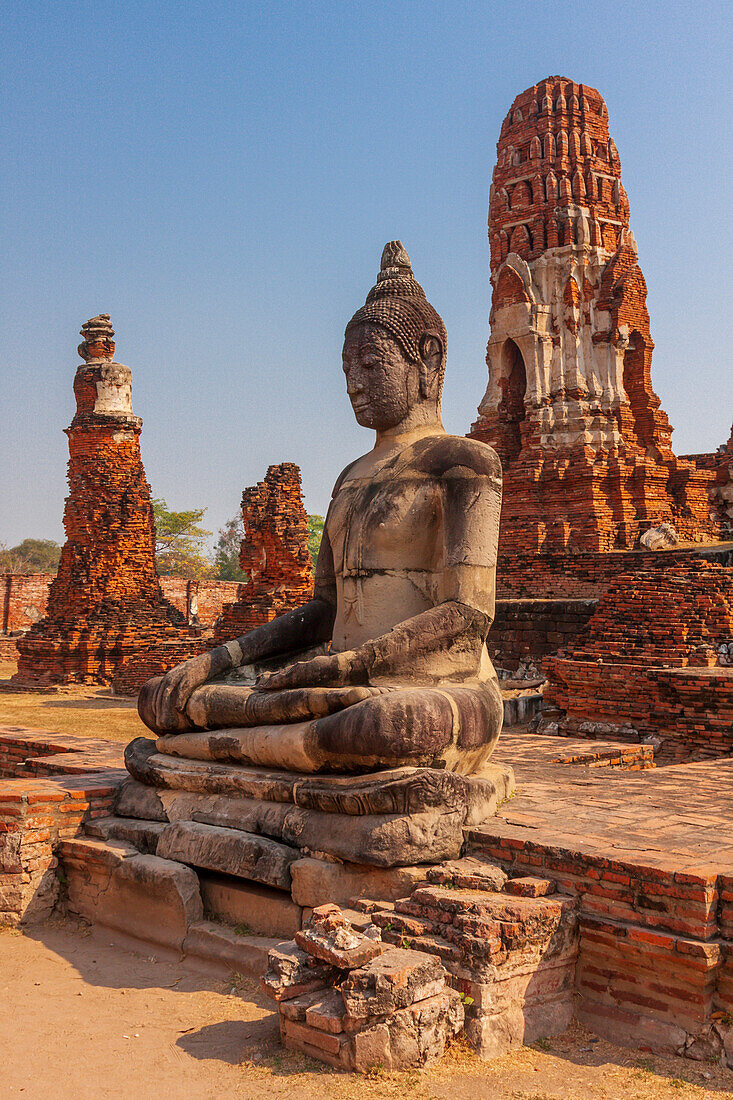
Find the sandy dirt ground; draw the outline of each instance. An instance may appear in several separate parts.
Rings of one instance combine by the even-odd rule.
[[[0,693],[0,725],[19,725],[76,735],[120,741],[126,743],[135,737],[150,734],[137,715],[135,700],[112,696],[109,689],[80,686],[50,694],[20,692],[8,694]],[[14,662],[0,662],[0,680],[9,680],[17,668]]]
[[[251,979],[235,976],[223,981],[171,958],[120,945],[117,934],[58,919],[24,932],[0,932],[0,1096],[42,1100],[104,1100],[123,1096],[132,1100],[212,1100],[227,1096],[257,1099],[280,1097],[290,1100],[370,1100],[381,1097],[414,1100],[662,1100],[681,1097],[702,1100],[732,1096],[733,1075],[714,1066],[619,1049],[576,1026],[561,1036],[484,1064],[458,1043],[436,1068],[404,1073],[377,1072],[367,1078],[340,1074],[281,1048],[274,1008]]]

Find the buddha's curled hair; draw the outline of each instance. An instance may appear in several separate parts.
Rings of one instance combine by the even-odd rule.
[[[364,306],[356,312],[347,326],[347,333],[351,326],[364,322],[371,322],[384,328],[396,339],[411,362],[420,362],[420,343],[423,336],[430,335],[439,338],[442,348],[442,354],[438,382],[438,396],[442,390],[446,362],[447,334],[443,320],[427,299],[423,289],[414,277],[409,257],[400,241],[391,241],[385,245],[376,284],[369,292]]]

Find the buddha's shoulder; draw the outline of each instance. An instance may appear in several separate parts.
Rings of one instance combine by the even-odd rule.
[[[487,444],[475,439],[459,436],[442,434],[423,438],[411,447],[413,461],[416,468],[430,477],[441,478],[458,469],[472,471],[478,475],[493,478],[501,478],[501,464],[497,453]]]

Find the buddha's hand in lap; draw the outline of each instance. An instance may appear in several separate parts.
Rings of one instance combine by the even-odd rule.
[[[257,683],[257,689],[269,691],[322,686],[337,686],[367,682],[354,651],[346,651],[336,654],[318,656],[309,660],[296,663],[282,670],[271,673],[260,678]]]
[[[190,730],[194,727],[186,712],[186,705],[194,690],[207,682],[211,675],[212,669],[211,655],[207,653],[190,659],[177,666],[161,677],[155,677],[145,684],[138,697],[138,711],[142,719],[151,730],[160,733],[172,733]]]

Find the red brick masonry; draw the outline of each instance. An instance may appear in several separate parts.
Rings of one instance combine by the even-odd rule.
[[[719,646],[733,640],[733,571],[703,560],[691,560],[670,568],[658,567],[619,576],[601,598],[584,634],[568,657],[549,657],[545,664],[548,680],[545,690],[546,703],[562,712],[561,728],[567,732],[581,732],[585,723],[631,724],[642,734],[658,734],[664,742],[664,759],[703,759],[733,752],[733,668],[718,666]]]
[[[52,911],[60,893],[55,850],[60,839],[78,835],[85,821],[111,813],[114,791],[126,776],[122,759],[123,746],[117,743],[18,727],[0,726],[0,923],[17,924],[20,920],[42,919]]]
[[[470,434],[495,446],[503,465],[502,553],[577,552],[632,548],[643,531],[664,521],[673,522],[681,538],[699,541],[712,537],[707,493],[715,474],[674,456],[671,446],[671,427],[651,384],[652,341],[645,285],[629,223],[629,202],[621,180],[620,155],[609,133],[608,110],[597,89],[553,75],[517,95],[502,125],[491,186],[488,225],[493,290],[488,351],[489,386]]]
[[[247,584],[241,586],[237,602],[226,607],[214,630],[214,643],[219,644],[235,638],[289,610],[303,604],[312,596],[313,574],[308,548],[308,521],[302,500],[300,468],[292,462],[269,466],[265,480],[245,490],[242,497],[242,514],[245,532],[240,551],[240,566],[250,577]]]

